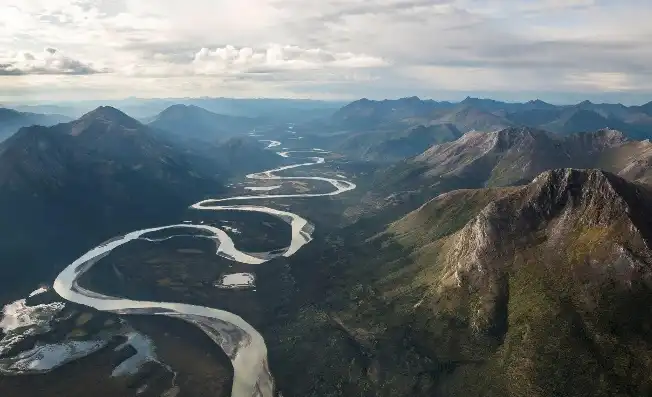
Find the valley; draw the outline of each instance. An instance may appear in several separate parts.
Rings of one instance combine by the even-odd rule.
[[[652,251],[652,0],[334,0],[309,2],[294,0],[0,0],[0,397],[652,397]]]
[[[148,295],[147,291],[155,290],[152,295],[173,297],[182,291],[183,302],[198,300],[202,296],[214,299],[233,292],[216,289],[218,279],[235,275],[256,273],[234,273],[233,263],[220,271],[220,266],[211,269],[213,283],[206,284],[206,275],[201,276],[202,267],[187,262],[187,255],[200,255],[211,251],[197,248],[190,248],[185,244],[175,250],[185,258],[182,271],[175,270],[169,254],[162,257],[142,258],[143,264],[151,266],[150,275],[155,275],[155,280],[136,281],[130,274],[132,270],[114,262],[100,273],[100,285],[107,284],[106,273],[117,275],[121,282],[108,283],[113,291],[118,283],[128,285],[113,297],[83,287],[80,282],[98,261],[122,245],[135,240],[143,240],[157,244],[171,240],[188,240],[207,239],[212,241],[216,248],[216,254],[230,262],[243,265],[259,265],[279,257],[290,257],[304,245],[312,240],[313,225],[303,218],[293,213],[261,206],[245,205],[220,205],[225,201],[260,200],[333,196],[354,189],[356,185],[345,180],[311,176],[280,176],[276,173],[296,168],[323,164],[326,160],[322,157],[309,157],[307,162],[288,165],[257,173],[247,175],[248,179],[259,180],[318,181],[330,183],[335,190],[322,193],[269,194],[203,200],[191,206],[195,210],[269,214],[289,225],[289,243],[266,252],[244,252],[237,248],[230,236],[223,229],[242,234],[237,227],[221,224],[219,228],[204,224],[183,223],[131,232],[123,236],[114,238],[91,250],[70,265],[56,278],[53,288],[59,295],[68,301],[102,311],[116,313],[120,315],[162,315],[187,321],[199,327],[231,358],[234,372],[231,396],[274,396],[274,380],[268,368],[265,343],[261,335],[249,324],[240,317],[227,311],[197,305],[152,301],[132,300],[122,297],[125,291],[135,288],[139,295]],[[192,285],[192,275],[201,280],[190,293],[188,287]],[[141,254],[129,254],[128,262],[137,261]],[[239,299],[235,307],[241,310],[247,306]],[[321,149],[309,149],[307,153],[322,154]],[[274,228],[274,234],[278,235],[282,229],[281,224]],[[221,307],[229,307],[229,298],[223,300]],[[289,157],[289,152],[278,152],[284,159]],[[94,279],[97,284],[98,277],[89,276],[92,285]],[[226,218],[219,219],[221,223],[230,221]],[[268,219],[261,224],[271,226]],[[156,288],[146,284],[153,281]],[[238,246],[254,245],[250,242]],[[269,149],[279,145],[267,145]],[[213,292],[204,292],[207,288]],[[206,262],[205,258],[198,263]],[[173,383],[173,388],[179,388]]]
[[[564,134],[527,126],[501,126],[496,130],[465,130],[461,115],[477,115],[478,110],[458,113],[444,125],[402,128],[383,120],[376,131],[356,125],[356,131],[306,130],[306,124],[262,124],[221,138],[219,130],[184,137],[179,130],[151,128],[114,109],[103,107],[66,125],[23,129],[0,146],[0,163],[12,166],[0,178],[8,189],[0,198],[22,210],[43,208],[66,213],[97,227],[78,226],[33,212],[27,219],[35,225],[47,218],[53,227],[44,240],[56,242],[49,234],[88,234],[47,260],[7,293],[0,347],[0,393],[27,388],[36,397],[42,388],[83,396],[83,388],[67,388],[59,379],[62,374],[100,385],[106,395],[161,396],[360,396],[399,395],[484,396],[565,395],[572,396],[645,395],[652,387],[645,379],[649,350],[650,313],[644,304],[652,295],[650,236],[649,143],[610,128]],[[96,190],[98,207],[71,207],[77,191]],[[403,117],[412,120],[430,105],[414,98],[406,100]],[[14,315],[27,289],[40,285],[45,286]],[[172,113],[181,123],[187,108],[179,107]],[[191,116],[214,117],[191,107]],[[42,189],[30,198],[32,187]]]

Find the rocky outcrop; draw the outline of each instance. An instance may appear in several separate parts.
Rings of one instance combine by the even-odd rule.
[[[550,265],[585,247],[578,247],[577,240],[593,233],[600,233],[600,241],[591,241],[596,247],[590,247],[585,258],[577,258],[584,262],[599,261],[604,265],[629,263],[632,268],[646,269],[640,276],[647,280],[651,277],[652,256],[648,248],[649,212],[643,208],[649,194],[642,187],[628,183],[613,174],[598,170],[556,169],[539,175],[532,183],[505,197],[488,204],[465,226],[450,238],[442,262],[446,269],[441,280],[440,293],[449,293],[455,289],[461,289],[478,299],[478,310],[472,314],[472,323],[480,331],[480,323],[491,329],[504,319],[496,318],[503,310],[496,302],[507,302],[509,273],[521,265],[514,258],[534,247],[540,247],[539,260],[548,260]],[[633,273],[624,274],[621,267],[621,274],[612,281],[629,283]],[[604,269],[594,269],[593,277],[608,277]]]

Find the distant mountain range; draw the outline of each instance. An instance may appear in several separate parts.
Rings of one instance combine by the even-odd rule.
[[[252,118],[217,114],[193,105],[184,105],[178,104],[169,107],[153,118],[148,124],[151,127],[165,131],[190,140],[197,140],[205,142],[216,142],[223,141],[236,136],[242,136],[256,127],[261,122]]]
[[[266,129],[271,127],[282,130],[284,121],[298,123],[294,131],[313,136],[349,134],[339,146],[328,142],[329,147],[369,160],[391,161],[417,154],[425,149],[424,145],[453,140],[469,131],[489,132],[511,127],[527,126],[561,134],[593,131],[606,128],[619,130],[632,139],[646,139],[652,136],[652,102],[641,106],[626,106],[619,104],[597,104],[587,101],[572,105],[553,105],[540,100],[534,100],[523,103],[512,103],[469,97],[458,103],[445,101],[423,100],[417,97],[376,101],[364,98],[342,106],[334,102],[275,100],[253,100],[218,98],[126,100],[116,102],[122,110],[154,128],[194,139],[213,142],[227,139],[258,128]],[[21,127],[35,124],[50,125],[69,120],[64,116],[18,112],[6,108],[4,117],[0,111],[0,140]],[[45,105],[19,108],[45,112],[70,111],[66,106]]]
[[[130,98],[114,100],[59,101],[55,103],[19,104],[6,104],[4,106],[26,112],[41,113],[57,113],[76,118],[100,106],[111,106],[119,109],[137,119],[149,119],[169,107],[178,104],[197,106],[218,114],[246,117],[265,118],[269,120],[294,122],[305,121],[321,117],[326,117],[347,103],[338,101],[330,101],[272,98],[229,98],[200,97],[196,98]]]
[[[0,141],[5,139],[22,127],[37,125],[49,126],[64,122],[70,121],[71,119],[65,116],[54,114],[41,114],[26,112],[20,112],[12,109],[4,108],[0,108]]]
[[[513,126],[527,126],[563,134],[591,131],[604,128],[619,129],[629,137],[640,139],[652,136],[652,102],[642,106],[626,106],[618,104],[596,104],[586,101],[573,105],[556,106],[539,100],[530,101],[525,103],[507,103],[489,99],[467,98],[459,103],[441,102],[410,97],[396,100],[375,101],[363,99],[350,103],[334,113],[330,121],[330,128],[337,130],[374,130],[403,129],[416,125],[452,124],[462,133],[472,131],[489,132]]]

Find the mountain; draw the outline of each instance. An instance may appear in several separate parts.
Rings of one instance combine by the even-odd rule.
[[[512,103],[508,103],[491,99],[477,98],[467,96],[465,99],[460,102],[460,105],[471,107],[480,110],[488,112],[495,112],[503,110],[514,107],[520,106],[520,104]]]
[[[342,141],[337,143],[333,150],[349,156],[367,161],[386,162],[393,162],[412,157],[424,151],[433,145],[457,139],[461,134],[457,128],[451,124],[428,125],[430,126],[419,125],[400,131],[372,131],[346,135]]]
[[[556,120],[545,124],[541,127],[553,132],[568,134],[569,133],[596,130],[610,127],[610,122],[603,116],[591,110],[579,108],[572,108],[561,113]]]
[[[537,99],[522,103],[510,103],[487,99],[468,97],[459,103],[441,102],[410,97],[396,100],[373,101],[366,99],[355,101],[337,111],[331,119],[330,130],[359,132],[364,131],[402,131],[410,127],[419,125],[452,124],[462,133],[473,131],[489,132],[509,127],[525,126],[562,134],[591,131],[605,128],[616,129],[635,139],[649,139],[652,129],[652,111],[649,105],[627,107],[621,104],[598,104],[586,101],[573,105],[554,105]],[[329,130],[328,126],[319,126],[319,130]]]
[[[638,107],[636,107],[639,111],[647,115],[652,117],[652,101],[649,102]]]
[[[585,101],[576,105],[570,106],[552,106],[529,109],[521,109],[505,114],[508,119],[517,124],[535,127],[562,134],[568,134],[577,132],[590,131],[605,128],[616,129],[622,131],[628,136],[635,139],[643,139],[649,136],[649,128],[652,124],[652,118],[635,107],[627,107],[621,104],[595,104],[589,101]]]
[[[142,98],[131,97],[117,100],[97,99],[74,101],[64,101],[33,103],[28,104],[18,103],[12,103],[6,106],[21,111],[39,113],[56,113],[76,118],[100,106],[111,106],[119,109],[132,117],[142,120],[150,119],[167,108],[176,104],[191,105],[197,106],[217,114],[245,117],[261,118],[277,122],[292,122],[307,121],[322,117],[328,117],[347,103],[336,101],[306,100],[302,99],[201,97],[161,98]]]
[[[418,156],[378,169],[361,200],[346,212],[354,219],[361,217],[381,218],[390,221],[418,207],[435,195],[456,189],[507,186],[527,183],[540,173],[558,167],[591,168],[601,168],[617,173],[637,158],[626,161],[623,156],[629,149],[615,150],[631,144],[622,132],[607,129],[564,136],[541,130],[524,127],[513,127],[488,133],[469,132],[454,141],[433,146]],[[631,147],[633,157],[641,155],[644,150]],[[648,174],[643,170],[641,179]]]
[[[83,112],[79,113],[79,110],[71,106],[63,106],[56,104],[35,104],[27,105],[16,104],[7,106],[20,112],[35,113],[43,114],[48,115],[62,115],[70,119],[63,121],[69,121],[74,118],[79,117],[85,113]]]
[[[488,132],[506,128],[512,125],[510,121],[503,117],[492,113],[474,105],[464,102],[454,108],[436,111],[431,114],[431,119],[430,123],[449,123],[453,125],[459,130],[463,132],[474,131],[479,131]]]
[[[543,171],[559,166],[568,167],[583,167],[591,165],[596,155],[611,147],[619,146],[627,140],[622,133],[612,130],[601,130],[590,133],[575,134],[565,137],[537,129],[521,127],[513,127],[489,133],[469,132],[455,141],[433,146],[421,154],[387,171],[389,176],[396,170],[408,169],[421,171],[412,171],[412,176],[423,180],[419,184],[429,180],[431,184],[443,184],[447,183],[464,184],[468,187],[501,186],[513,184],[525,180],[529,180]],[[412,181],[403,179],[403,183],[419,185]]]
[[[193,105],[175,105],[169,107],[148,123],[147,127],[153,130],[159,140],[182,151],[192,159],[194,166],[208,173],[218,171],[223,178],[240,177],[252,172],[277,167],[283,159],[272,151],[264,150],[264,146],[255,138],[248,136],[247,132],[259,124],[259,120],[243,117],[219,115]]]
[[[49,126],[68,121],[70,120],[68,117],[55,114],[41,114],[25,112],[20,112],[12,109],[4,108],[0,108],[0,142],[14,133],[20,128],[33,125],[38,125]]]
[[[223,169],[225,174],[231,178],[239,177],[243,177],[247,174],[264,170],[275,168],[281,165],[283,159],[274,150],[265,150],[263,145],[256,140],[251,139],[247,137],[236,137],[221,143],[213,148],[209,146],[205,147],[204,155],[210,160],[217,164],[218,168]]]
[[[185,98],[174,100],[178,103],[198,106],[218,114],[259,118],[268,121],[285,123],[308,122],[316,119],[329,117],[338,109],[345,105],[345,103],[334,101],[308,100],[302,99],[244,98],[215,98],[204,97],[200,98]]]
[[[240,135],[250,131],[259,123],[254,119],[244,117],[223,115],[214,113],[197,106],[177,104],[169,107],[164,110],[148,123],[150,127],[162,130],[190,140],[198,140],[206,142],[212,142],[223,141],[229,138]]]
[[[527,102],[523,105],[523,108],[527,110],[546,109],[551,109],[556,107],[556,106],[546,102],[539,99],[534,99],[536,100],[531,100]]]
[[[333,114],[331,119],[332,129],[358,132],[363,131],[402,131],[413,127],[445,124],[454,126],[458,131],[465,132],[473,130],[489,131],[504,128],[513,124],[510,121],[499,115],[493,114],[492,110],[504,105],[511,105],[501,102],[469,98],[458,104],[428,100],[421,100],[417,96],[395,100],[372,101],[365,98],[351,103]]]
[[[447,102],[438,102],[430,100],[422,100],[417,97],[410,97],[393,100],[389,100],[375,101],[364,98],[353,102],[343,107],[334,113],[331,119],[333,123],[341,128],[365,130],[387,124],[400,124],[407,127],[410,123],[405,119],[419,118],[427,115],[436,109],[446,108],[453,105]]]
[[[602,168],[616,172],[621,176],[629,180],[633,180],[648,184],[652,184],[652,143],[648,140],[643,141],[631,141],[606,151],[597,159],[596,164]]]
[[[49,127],[36,126],[23,128],[0,145],[0,228],[11,231],[0,244],[3,271],[16,287],[23,282],[33,284],[40,281],[50,280],[65,261],[108,238],[140,227],[155,225],[177,218],[188,206],[209,194],[214,195],[224,191],[223,180],[219,170],[207,172],[194,166],[193,160],[177,148],[160,141],[155,131],[111,107],[101,107],[72,122]],[[30,267],[27,273],[18,264]]]
[[[652,368],[652,340],[648,337],[652,324],[652,249],[652,195],[649,189],[600,170],[557,169],[544,172],[526,186],[454,191],[441,195],[389,226],[385,232],[358,245],[356,250],[343,254],[341,246],[329,254],[340,259],[331,274],[331,284],[286,325],[278,329],[280,341],[292,336],[292,345],[307,351],[293,354],[287,365],[279,370],[279,378],[305,367],[312,369],[292,385],[291,395],[323,394],[336,384],[349,395],[472,396],[637,396],[652,393],[652,385],[647,375]],[[285,359],[283,349],[272,345],[271,349]],[[305,329],[298,337],[292,330]]]

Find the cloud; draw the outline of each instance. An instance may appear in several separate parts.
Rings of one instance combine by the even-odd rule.
[[[256,92],[260,96],[297,95],[387,96],[419,95],[443,98],[453,92],[490,91],[514,97],[520,92],[577,93],[593,97],[622,92],[651,95],[652,31],[648,16],[652,10],[652,3],[635,0],[606,1],[597,0],[323,0],[306,7],[303,0],[121,0],[0,0],[0,48],[12,51],[11,55],[0,56],[0,71],[3,87],[30,87],[29,92],[36,92],[42,80],[34,74],[48,74],[66,81],[67,92],[110,92],[112,85],[119,96],[126,85],[133,88],[130,93],[177,92],[179,96]],[[61,50],[51,54],[37,48],[58,47],[71,57],[64,59]]]
[[[234,76],[259,75],[294,74],[293,80],[310,79],[311,72],[318,73],[324,71],[331,73],[345,74],[347,70],[374,68],[380,68],[388,65],[388,62],[380,58],[362,54],[356,54],[349,52],[333,52],[317,48],[303,48],[291,45],[270,44],[264,48],[256,49],[249,47],[237,47],[229,45],[213,49],[203,48],[195,52],[193,56],[185,62],[166,63],[167,58],[163,57],[161,62],[144,65],[132,64],[121,70],[128,75],[137,76],[193,75],[202,76],[218,76],[227,77]]]
[[[15,75],[19,76],[30,75],[86,75],[109,72],[108,70],[96,68],[91,64],[83,62],[65,55],[56,49],[49,46],[39,53],[35,53],[24,51],[16,52],[12,54],[0,55],[0,75],[9,76]]]
[[[356,54],[349,52],[332,52],[317,48],[305,49],[297,46],[273,44],[262,50],[256,50],[250,47],[236,48],[230,45],[212,50],[204,47],[196,53],[192,62],[197,74],[220,74],[224,72],[247,73],[269,73],[286,71],[309,70],[318,70],[330,68],[369,68],[386,66],[387,62],[380,58],[361,54]]]

